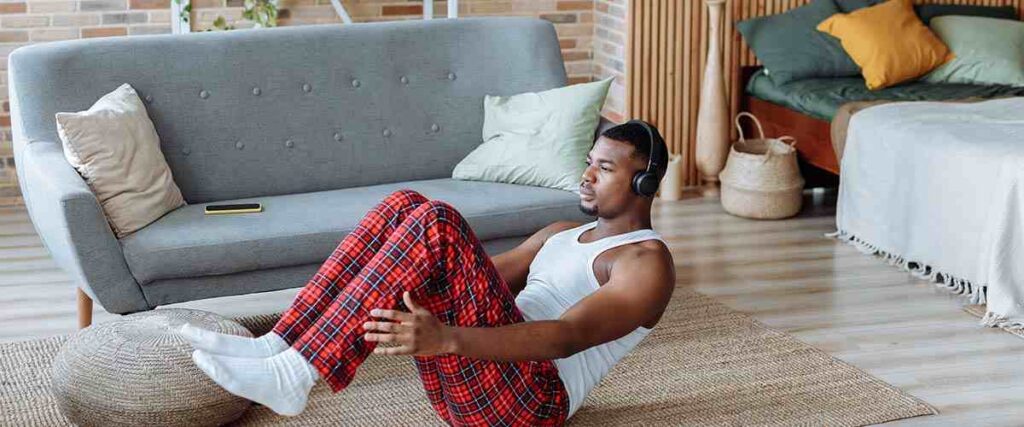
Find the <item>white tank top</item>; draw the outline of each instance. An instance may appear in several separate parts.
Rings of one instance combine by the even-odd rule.
[[[623,245],[652,239],[663,241],[659,234],[649,228],[604,238],[588,243],[580,243],[578,239],[586,231],[596,227],[597,221],[553,235],[547,240],[530,265],[526,286],[516,297],[515,302],[527,321],[552,320],[560,318],[565,311],[582,299],[599,289],[600,285],[593,271],[593,264],[597,257],[606,250]],[[651,330],[640,327],[621,338],[589,348],[565,358],[553,360],[567,390],[570,406],[569,417],[577,411],[589,393],[622,357],[631,351]]]

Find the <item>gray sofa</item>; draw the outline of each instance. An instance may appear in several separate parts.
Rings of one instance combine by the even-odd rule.
[[[10,100],[15,156],[20,185],[33,225],[55,260],[87,294],[111,313],[130,313],[176,302],[301,287],[368,209],[395,189],[409,188],[452,204],[465,215],[491,254],[511,247],[539,228],[558,220],[590,220],[579,212],[575,193],[543,188],[449,179],[456,163],[481,143],[484,94],[508,95],[565,86],[567,80],[553,25],[537,19],[491,18],[312,26],[178,35],[159,35],[66,41],[25,46],[11,53],[9,61]],[[161,139],[161,148],[188,205],[173,211],[143,229],[118,241],[105,221],[99,203],[76,171],[65,161],[54,123],[55,112],[84,110],[103,95],[127,81],[140,93]],[[206,203],[260,201],[265,206],[262,214],[203,216]]]

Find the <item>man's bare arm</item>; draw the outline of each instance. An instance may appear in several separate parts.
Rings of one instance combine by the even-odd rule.
[[[557,233],[578,226],[580,223],[566,222],[556,222],[540,230],[516,247],[506,252],[492,257],[492,261],[500,275],[508,284],[513,295],[517,295],[525,287],[530,265],[541,248],[548,238]]]
[[[365,326],[367,330],[401,330],[402,333],[385,334],[367,333],[367,340],[398,343],[402,346],[387,348],[378,347],[375,351],[380,354],[410,354],[425,355],[451,353],[479,359],[502,361],[544,360],[566,357],[590,347],[617,339],[661,316],[674,290],[674,267],[667,249],[658,250],[644,249],[627,253],[613,265],[609,281],[598,290],[569,309],[559,320],[527,322],[498,327],[467,328],[446,326],[440,323],[427,311],[413,304],[412,314],[387,310],[381,311],[382,317],[400,321],[403,326],[391,326],[384,322],[370,322]]]

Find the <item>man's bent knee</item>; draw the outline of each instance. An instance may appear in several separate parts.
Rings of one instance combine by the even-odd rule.
[[[430,201],[425,196],[413,190],[407,189],[402,189],[393,192],[385,198],[385,204],[392,206],[397,206],[416,205]]]
[[[428,219],[445,219],[447,222],[458,223],[464,222],[464,219],[458,210],[446,202],[438,200],[429,200],[416,208],[410,215],[410,216],[419,220]]]

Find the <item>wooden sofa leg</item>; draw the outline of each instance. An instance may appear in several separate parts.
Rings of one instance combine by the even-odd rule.
[[[93,301],[81,288],[77,288],[77,299],[78,325],[79,329],[83,329],[91,325],[92,321]]]

